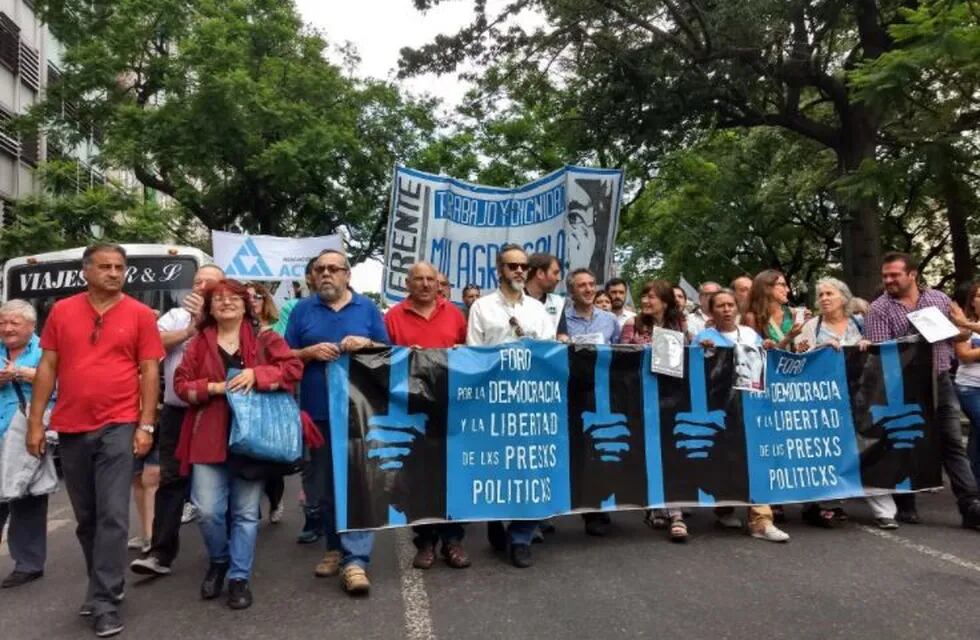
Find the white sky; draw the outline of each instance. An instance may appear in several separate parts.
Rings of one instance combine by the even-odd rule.
[[[336,2],[325,0],[296,0],[297,7],[306,22],[323,32],[331,46],[338,46],[348,41],[354,44],[362,60],[359,70],[361,76],[394,80],[401,47],[409,46],[417,47],[429,42],[440,33],[453,33],[471,20],[473,4],[471,0],[448,1],[423,14],[415,9],[411,0],[355,0],[347,2]],[[459,104],[468,87],[454,76],[437,77],[430,75],[411,79],[400,83],[405,89],[417,94],[427,93],[443,99],[449,106]],[[381,262],[369,261],[355,267],[352,274],[352,286],[359,291],[380,291],[382,275]],[[498,2],[490,2],[491,8]]]

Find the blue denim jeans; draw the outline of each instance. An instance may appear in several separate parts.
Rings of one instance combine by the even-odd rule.
[[[225,464],[194,464],[192,474],[192,500],[200,512],[198,522],[210,560],[214,563],[230,563],[227,579],[249,580],[254,557],[259,521],[259,508],[264,482],[243,479],[233,475]]]
[[[970,431],[968,445],[968,453],[974,475],[980,485],[980,387],[956,385],[957,394],[960,401],[961,408],[968,418],[970,423]]]
[[[323,435],[326,442],[325,446],[309,451],[311,480],[320,488],[319,503],[319,514],[322,520],[325,544],[328,551],[341,551],[341,562],[342,567],[352,564],[366,568],[370,562],[374,539],[374,533],[370,531],[361,531],[342,533],[337,533],[333,478],[332,455],[329,427],[327,422],[317,421],[316,425]]]
[[[523,520],[521,521],[511,521],[507,528],[508,539],[512,545],[531,545],[534,532],[539,523],[538,521]]]

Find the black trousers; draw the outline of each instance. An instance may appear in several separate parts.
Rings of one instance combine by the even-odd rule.
[[[169,566],[179,553],[179,537],[183,507],[188,494],[189,484],[189,477],[180,477],[180,463],[175,456],[176,449],[186,408],[164,404],[157,429],[157,444],[160,456],[160,483],[155,496],[153,528],[150,553],[163,565]]]

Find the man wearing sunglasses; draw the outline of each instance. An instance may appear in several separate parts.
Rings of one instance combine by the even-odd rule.
[[[471,346],[496,345],[527,338],[542,340],[554,340],[556,336],[556,326],[547,313],[543,304],[525,293],[528,258],[526,252],[517,244],[504,244],[496,256],[496,264],[499,287],[496,291],[477,300],[470,309],[466,343]],[[537,524],[534,520],[511,521],[505,532],[502,522],[488,522],[488,539],[494,548],[501,551],[509,546],[510,561],[517,568],[527,568],[533,564],[530,544]]]
[[[338,359],[342,353],[356,351],[375,345],[386,345],[389,341],[382,314],[370,299],[350,289],[350,263],[342,252],[333,249],[322,251],[313,266],[313,279],[318,292],[299,301],[291,313],[284,337],[296,356],[305,363],[300,390],[300,405],[314,421],[326,440],[326,445],[310,451],[309,472],[304,478],[304,485],[313,485],[307,492],[307,507],[313,507],[310,499],[318,499],[320,519],[326,544],[326,554],[314,570],[316,577],[330,577],[340,573],[343,589],[352,595],[367,594],[371,586],[366,572],[373,546],[374,535],[371,531],[337,532],[332,485],[332,462],[327,381],[327,363]]]
[[[126,254],[122,246],[96,243],[85,250],[82,263],[88,290],[57,302],[48,317],[41,338],[43,355],[36,372],[26,444],[33,455],[42,455],[45,445],[42,417],[57,380],[58,394],[51,418],[51,427],[60,433],[59,445],[65,484],[78,525],[76,533],[85,555],[89,580],[87,594],[79,614],[92,617],[97,637],[109,637],[124,630],[116,609],[123,596],[129,514],[129,498],[134,456],[146,456],[152,445],[159,389],[159,361],[165,354],[153,311],[122,292],[126,277]]]

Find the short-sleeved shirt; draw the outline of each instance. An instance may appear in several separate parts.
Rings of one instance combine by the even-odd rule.
[[[557,335],[567,335],[568,331],[565,316],[566,300],[563,296],[553,293],[546,293],[542,298],[534,298],[543,304],[546,312],[555,326]],[[525,295],[531,295],[526,290]]]
[[[418,346],[426,348],[447,348],[457,345],[465,344],[467,323],[461,311],[452,303],[442,298],[437,298],[435,309],[427,319],[414,310],[409,298],[389,309],[384,319],[387,332],[392,344],[404,346]]]
[[[300,349],[324,342],[338,343],[347,336],[365,337],[374,341],[387,344],[389,340],[381,313],[370,299],[352,291],[352,298],[348,304],[336,311],[322,301],[319,295],[311,295],[299,301],[292,310],[284,338],[291,348]],[[311,360],[306,362],[300,388],[300,405],[315,421],[326,421],[329,417],[329,408],[327,384],[327,362]]]
[[[617,321],[620,331],[630,319],[635,317],[636,313],[624,307],[619,315],[613,314]]]
[[[737,344],[745,344],[755,346],[762,345],[763,341],[761,337],[756,331],[749,327],[742,325],[738,325],[735,331],[723,332],[713,327],[705,329],[696,334],[693,340],[693,344],[697,345],[706,340],[710,340],[716,347],[733,347]]]
[[[58,395],[51,418],[51,427],[62,433],[81,433],[93,431],[109,424],[136,422],[140,416],[140,383],[139,366],[142,361],[162,359],[165,355],[153,310],[127,295],[102,315],[101,326],[95,333],[98,314],[90,302],[87,293],[83,292],[57,302],[46,321],[41,338],[41,346],[44,350],[57,352]]]
[[[931,289],[922,289],[916,304],[913,308],[909,308],[886,293],[872,302],[865,320],[865,337],[873,344],[919,334],[907,317],[910,312],[933,306],[937,307],[942,313],[948,317],[951,304],[950,298],[941,292]],[[932,344],[934,369],[938,374],[950,370],[954,354],[951,341],[947,340]]]
[[[496,345],[519,340],[523,337],[542,340],[554,340],[556,336],[556,328],[544,307],[539,301],[523,293],[516,303],[509,303],[499,289],[474,301],[470,311],[467,334],[467,344],[472,346],[489,345]],[[520,327],[524,336],[519,336],[515,323]]]
[[[584,338],[588,344],[615,344],[619,342],[621,330],[617,316],[610,312],[594,307],[589,318],[579,315],[572,304],[569,304],[565,312],[568,334],[574,343]]]
[[[189,340],[176,344],[167,354],[163,362],[165,387],[164,392],[164,404],[180,407],[188,406],[175,392],[173,382],[174,374],[182,359]],[[181,307],[177,307],[162,315],[157,321],[157,327],[160,332],[169,332],[185,330],[191,325],[192,317],[188,311]]]

